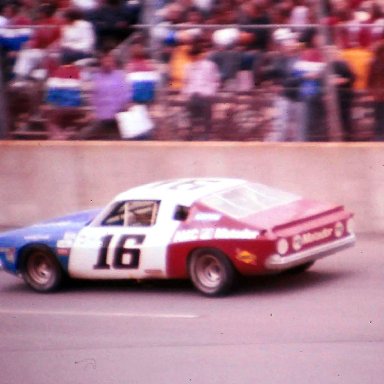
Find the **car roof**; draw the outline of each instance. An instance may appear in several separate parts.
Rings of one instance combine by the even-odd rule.
[[[122,201],[136,199],[161,200],[168,199],[173,200],[178,204],[190,205],[194,202],[202,198],[211,194],[247,183],[247,181],[241,179],[227,178],[179,178],[155,182],[132,188],[116,196],[115,201]]]

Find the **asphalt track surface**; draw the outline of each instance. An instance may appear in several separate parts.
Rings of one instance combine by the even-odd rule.
[[[77,283],[56,294],[42,295],[29,291],[21,280],[0,271],[0,383],[79,384],[85,383],[122,384],[144,383],[148,384],[211,383],[315,383],[382,384],[384,380],[384,272],[383,237],[361,237],[354,248],[318,262],[306,273],[299,275],[284,275],[245,281],[235,293],[225,298],[211,299],[199,295],[188,282],[104,283]]]

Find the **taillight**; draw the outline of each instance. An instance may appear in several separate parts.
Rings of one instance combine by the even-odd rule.
[[[346,229],[349,234],[350,234],[354,233],[355,229],[355,224],[353,219],[352,218],[348,219],[348,220],[346,224]]]
[[[344,234],[345,228],[343,223],[341,222],[337,222],[334,227],[334,233],[336,238],[339,238],[343,236]]]

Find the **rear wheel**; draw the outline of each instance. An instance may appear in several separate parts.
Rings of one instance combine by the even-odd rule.
[[[202,294],[209,296],[219,296],[228,293],[233,286],[236,278],[236,273],[231,263],[225,255],[219,251],[214,249],[201,249],[194,252],[191,257],[189,265],[189,274],[194,285]]]
[[[59,287],[63,280],[63,271],[59,263],[51,251],[44,247],[37,247],[28,251],[23,260],[22,267],[22,276],[25,282],[33,289],[39,292],[50,292],[55,290]]]

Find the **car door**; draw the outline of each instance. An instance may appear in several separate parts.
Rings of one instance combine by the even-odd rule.
[[[138,279],[154,277],[161,278],[166,276],[166,256],[168,244],[178,224],[172,220],[172,214],[169,210],[170,207],[155,200],[129,200],[114,204],[104,217],[94,224],[86,227],[78,234],[70,255],[69,266],[69,273],[71,277],[91,279]]]

